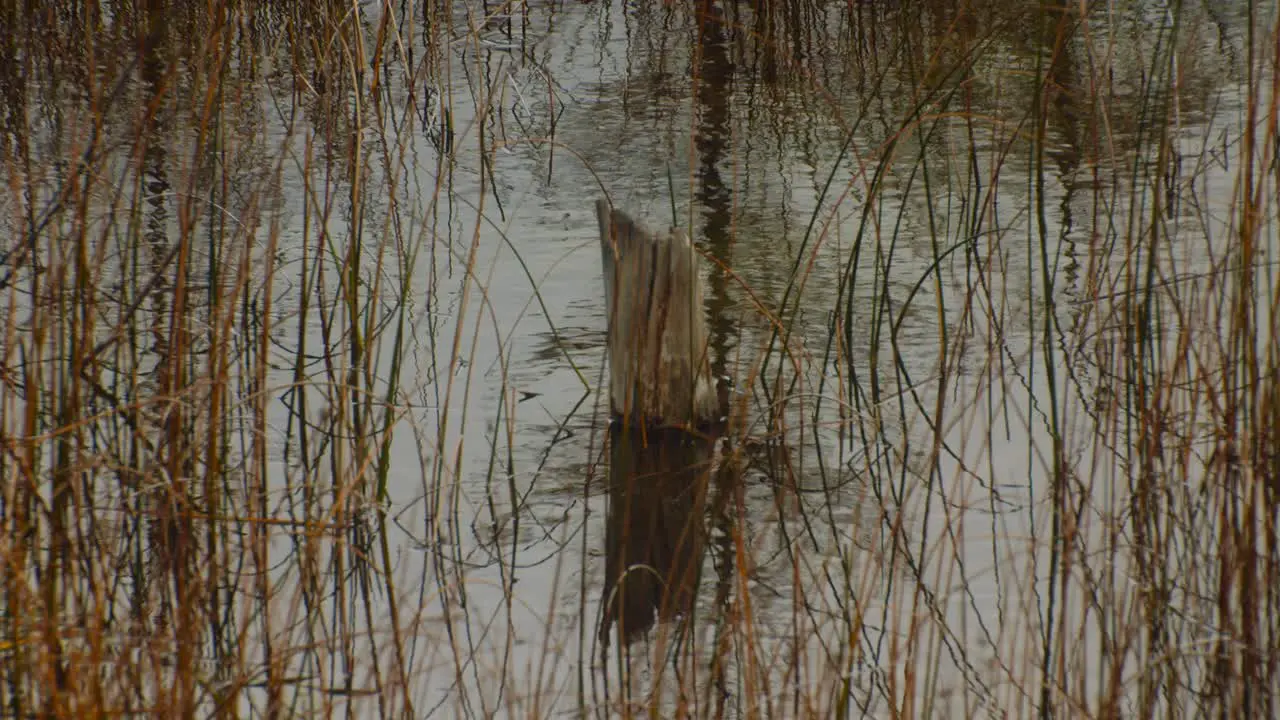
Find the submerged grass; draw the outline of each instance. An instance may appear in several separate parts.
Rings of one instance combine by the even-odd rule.
[[[1280,687],[1280,349],[1276,219],[1280,22],[1272,5],[920,3],[681,3],[649,4],[213,3],[8,3],[0,7],[0,154],[4,159],[0,429],[0,716],[579,716],[852,717],[1275,717]],[[688,221],[706,259],[711,368],[737,379],[715,465],[629,489],[604,478],[603,311],[582,311],[576,252],[593,243],[590,183]],[[636,556],[702,571],[637,643],[610,642],[599,557],[632,542]]]

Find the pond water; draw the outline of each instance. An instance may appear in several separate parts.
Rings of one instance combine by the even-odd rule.
[[[225,607],[248,657],[274,645],[276,667],[239,660],[255,679],[209,671],[248,710],[273,703],[273,681],[300,713],[461,717],[607,715],[652,701],[660,715],[1030,716],[1050,705],[1063,714],[1102,712],[1111,665],[1144,600],[1141,542],[1126,524],[1150,418],[1131,397],[1134,327],[1156,328],[1150,372],[1174,367],[1188,337],[1212,336],[1230,302],[1220,297],[1240,231],[1241,146],[1275,141],[1264,112],[1271,96],[1248,32],[1275,20],[1256,11],[1135,2],[1068,8],[1008,3],[475,3],[468,5],[359,4],[314,10],[235,10],[224,26],[195,14],[158,22],[123,6],[101,17],[103,39],[149,27],[138,65],[106,56],[50,61],[23,100],[25,130],[4,136],[14,192],[4,193],[6,231],[30,234],[28,206],[52,208],[52,233],[89,227],[104,293],[122,297],[92,332],[165,335],[172,303],[147,299],[180,283],[166,269],[183,244],[195,344],[233,337],[239,463],[225,503],[270,521],[214,541],[224,574],[212,584],[255,598]],[[712,372],[736,379],[730,446],[753,462],[732,482],[714,484],[696,512],[708,515],[697,599],[629,645],[602,626],[611,511],[604,287],[594,201],[604,195],[652,228],[685,227],[701,253]],[[138,355],[104,386],[127,386],[121,401],[146,405],[172,378]],[[100,117],[101,146],[85,156],[101,180],[85,191],[86,221],[57,206]],[[1266,275],[1278,251],[1270,201],[1256,212],[1254,260]],[[199,378],[219,374],[192,361],[189,416],[221,406]],[[1182,435],[1183,468],[1207,464],[1194,407]],[[1152,709],[1141,661],[1134,661],[1121,707]],[[51,29],[8,60],[49,56],[66,37]],[[55,271],[73,256],[53,239],[32,254]],[[1265,356],[1270,314],[1261,303],[1254,335]],[[40,305],[16,293],[5,302],[11,319]],[[1205,681],[1207,662],[1179,674],[1184,689]],[[655,505],[681,495],[668,479],[655,482]],[[1188,644],[1222,632],[1187,621]],[[32,438],[11,409],[5,433]],[[163,281],[139,289],[148,261]],[[1197,517],[1171,498],[1169,518]],[[10,364],[26,340],[10,332]]]

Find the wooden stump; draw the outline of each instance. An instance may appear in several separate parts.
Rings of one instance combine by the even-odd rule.
[[[725,407],[711,375],[697,255],[688,236],[675,228],[662,235],[651,233],[603,199],[597,202],[608,318],[609,391],[613,420],[610,427],[610,478],[606,541],[606,575],[602,599],[604,624],[598,629],[606,646],[611,626],[617,625],[622,646],[644,633],[656,623],[692,608],[705,549],[705,505],[716,441]]]
[[[719,395],[710,373],[706,324],[703,314],[703,298],[696,254],[688,235],[674,227],[663,236],[649,232],[601,198],[596,204],[602,250],[608,323],[609,387],[612,413],[627,423],[688,428],[715,422],[723,415]]]

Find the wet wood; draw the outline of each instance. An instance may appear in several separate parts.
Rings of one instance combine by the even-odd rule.
[[[601,198],[597,204],[608,316],[609,394],[613,417],[609,433],[609,504],[606,534],[606,576],[603,589],[601,638],[607,647],[610,630],[616,626],[622,644],[629,643],[658,623],[689,611],[697,594],[699,572],[705,551],[705,510],[708,485],[725,404],[722,390],[713,382],[708,355],[708,337],[697,256],[687,235],[675,228],[661,234],[649,231]]]
[[[706,323],[703,313],[703,296],[696,253],[687,234],[675,228],[658,235],[638,225],[631,217],[600,199],[597,203],[609,326],[608,339],[610,404],[613,414],[628,423],[673,427],[694,427],[716,422],[722,414],[721,401],[710,370]]]

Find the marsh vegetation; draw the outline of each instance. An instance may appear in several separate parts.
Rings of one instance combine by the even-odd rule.
[[[895,717],[1187,718],[1280,716],[1280,252],[1276,216],[1280,185],[1280,18],[1273,3],[1087,2],[1064,5],[997,0],[700,2],[61,1],[0,4],[0,526],[0,717]],[[604,194],[655,227],[684,227],[702,256],[709,372],[735,378],[721,443],[649,443],[609,426],[604,289],[593,201]],[[613,590],[620,566],[649,583],[620,605]],[[630,484],[610,481],[621,456],[635,467]]]

